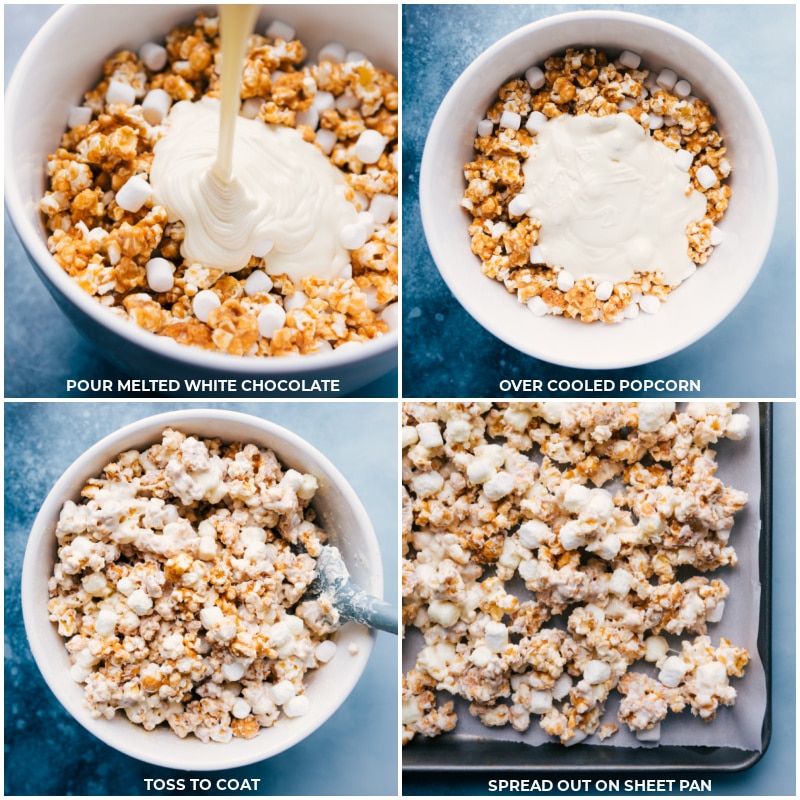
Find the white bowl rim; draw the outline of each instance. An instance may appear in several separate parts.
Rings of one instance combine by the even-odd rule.
[[[167,426],[184,426],[190,434],[189,427],[200,422],[228,422],[252,428],[255,436],[260,430],[308,453],[332,481],[358,519],[362,537],[359,541],[359,554],[369,566],[373,595],[382,596],[384,583],[381,555],[374,529],[363,505],[349,483],[329,459],[308,441],[280,425],[250,414],[219,409],[198,408],[168,411],[142,418],[127,424],[105,436],[82,453],[66,468],[48,493],[32,525],[24,556],[21,577],[21,605],[28,642],[40,673],[57,700],[72,718],[95,737],[124,754],[154,765],[184,770],[201,771],[235,768],[265,760],[283,752],[314,733],[340,708],[361,678],[375,643],[376,631],[365,629],[355,623],[348,623],[339,630],[358,634],[358,651],[352,657],[346,680],[337,681],[338,702],[327,709],[313,729],[296,731],[286,730],[282,742],[265,754],[258,754],[255,744],[238,754],[229,746],[237,741],[257,743],[258,737],[248,740],[235,740],[226,744],[201,742],[187,737],[191,750],[202,747],[203,759],[189,764],[175,760],[151,747],[141,746],[131,741],[129,735],[140,727],[116,715],[113,720],[95,719],[90,716],[77,692],[65,696],[62,687],[73,680],[49,658],[49,648],[37,632],[47,624],[55,632],[55,626],[46,619],[46,606],[32,595],[31,589],[36,583],[37,563],[35,551],[46,535],[51,535],[55,518],[47,507],[51,501],[60,506],[63,501],[53,499],[74,494],[75,475],[82,481],[99,474],[99,470],[90,466],[104,452],[117,449],[116,443],[135,437],[145,442],[152,440],[152,432]],[[281,719],[277,725],[296,721]],[[285,465],[284,458],[277,452],[280,462]]]
[[[13,146],[15,135],[13,117],[16,109],[25,108],[25,99],[22,93],[23,76],[37,57],[38,47],[61,26],[63,19],[80,11],[81,6],[66,4],[57,9],[34,36],[14,69],[5,94],[5,186],[6,206],[14,227],[29,257],[52,285],[74,306],[99,326],[110,329],[113,334],[159,358],[168,358],[198,369],[211,369],[237,376],[287,377],[343,368],[371,358],[379,359],[398,349],[399,327],[391,328],[386,334],[363,343],[364,352],[359,348],[348,348],[342,353],[330,352],[298,357],[280,357],[234,356],[178,343],[164,336],[153,335],[130,321],[110,313],[94,298],[80,288],[56,262],[24,209],[26,203],[15,180]]]
[[[726,318],[750,289],[766,259],[776,224],[778,207],[778,167],[772,139],[760,108],[738,73],[713,49],[695,36],[676,25],[654,17],[627,11],[595,9],[584,9],[551,15],[524,25],[502,37],[477,56],[466,68],[449,89],[436,112],[427,136],[420,167],[419,190],[420,213],[427,242],[435,265],[452,294],[475,321],[491,334],[521,353],[559,366],[586,369],[610,369],[632,367],[650,363],[674,354],[698,341]],[[588,20],[617,21],[644,25],[688,42],[721,70],[746,104],[742,113],[747,114],[764,149],[766,172],[763,176],[764,203],[760,203],[764,222],[758,227],[759,237],[758,266],[741,282],[735,301],[708,314],[701,325],[690,329],[673,325],[673,335],[662,339],[645,355],[632,356],[607,347],[604,353],[593,348],[590,353],[554,351],[548,346],[558,335],[550,330],[548,335],[530,336],[523,342],[513,336],[496,321],[488,321],[478,298],[463,289],[452,269],[450,248],[438,238],[428,210],[436,205],[437,171],[434,162],[434,144],[447,130],[450,117],[463,90],[479,78],[484,67],[495,59],[505,48],[519,40],[552,27]],[[543,320],[550,322],[578,324],[572,320],[547,316]],[[600,323],[584,326],[588,331]],[[517,302],[510,294],[509,300]]]

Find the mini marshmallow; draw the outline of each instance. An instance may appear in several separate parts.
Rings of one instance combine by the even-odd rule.
[[[320,116],[318,110],[312,106],[308,109],[296,112],[295,118],[296,126],[306,126],[316,131],[320,121]]]
[[[162,70],[167,65],[168,55],[167,50],[160,44],[153,42],[147,42],[140,47],[138,52],[138,56],[148,70],[155,72]]]
[[[634,302],[627,305],[623,311],[623,315],[625,319],[631,320],[636,319],[639,315],[640,309],[638,303]]]
[[[106,94],[105,101],[108,105],[121,104],[131,106],[135,103],[136,96],[134,87],[121,81],[112,79],[109,83]]]
[[[566,510],[575,513],[582,511],[589,503],[591,496],[591,489],[583,484],[573,484],[567,490],[564,495],[563,503]]]
[[[68,112],[67,123],[68,128],[72,129],[78,126],[87,124],[91,121],[92,115],[92,109],[87,106],[71,106]]]
[[[553,703],[553,696],[552,691],[531,689],[527,701],[527,706],[530,713],[537,714],[543,714],[552,709]]]
[[[102,608],[97,615],[95,622],[95,632],[101,635],[108,635],[114,632],[117,620],[117,615],[111,608]]]
[[[686,79],[681,79],[676,82],[673,88],[673,91],[676,96],[683,99],[691,95],[692,88],[690,83]]]
[[[145,266],[147,282],[150,289],[155,292],[161,293],[170,291],[174,285],[174,265],[164,258],[156,257],[148,261]]]
[[[545,80],[545,76],[543,70],[539,67],[534,65],[525,72],[525,78],[532,89],[536,90],[544,86]]]
[[[234,661],[234,662],[223,664],[221,668],[222,673],[226,680],[231,681],[239,681],[244,675],[246,670],[244,666],[238,662]]]
[[[294,697],[284,704],[283,709],[285,715],[292,718],[305,715],[308,711],[310,707],[309,701],[306,695],[300,695],[295,697]]]
[[[528,301],[527,306],[528,308],[534,316],[541,317],[547,314],[549,309],[544,300],[539,296],[535,296]]]
[[[708,189],[712,187],[717,183],[718,179],[712,167],[707,164],[703,164],[697,171],[695,175],[696,179],[703,189]]]
[[[381,320],[385,322],[389,326],[390,330],[395,330],[398,328],[399,316],[399,307],[397,303],[392,303],[384,308],[379,315]]]
[[[296,291],[293,295],[289,296],[284,299],[284,308],[287,312],[303,308],[308,301],[308,297],[303,291]]]
[[[212,629],[216,625],[223,621],[224,615],[221,609],[216,606],[207,606],[200,610],[199,616],[201,624],[208,630]]]
[[[541,249],[537,245],[533,245],[530,249],[529,258],[530,263],[535,265],[538,264],[544,264],[545,262],[541,253]]]
[[[503,651],[508,644],[508,628],[501,622],[490,621],[486,623],[485,632],[485,645],[491,651],[497,653]]]
[[[602,302],[607,301],[612,295],[614,287],[613,283],[607,281],[603,281],[596,287],[595,294],[596,298]]]
[[[449,601],[441,600],[433,600],[428,607],[428,615],[433,622],[440,625],[444,628],[449,628],[456,624],[460,618],[460,609],[458,605]]]
[[[481,137],[490,136],[493,132],[494,126],[491,120],[487,119],[482,119],[477,126],[477,135]]]
[[[254,270],[248,277],[245,282],[244,289],[246,296],[251,297],[257,294],[269,292],[273,287],[273,283],[270,277],[264,272],[260,270]]]
[[[434,496],[440,492],[444,484],[444,480],[440,473],[436,472],[423,472],[416,475],[412,478],[412,486],[416,495],[421,498]]]
[[[152,195],[152,187],[145,178],[140,175],[133,175],[117,192],[115,198],[118,205],[125,210],[134,213],[140,210]]]
[[[653,113],[648,113],[648,126],[650,130],[656,130],[662,128],[664,124],[664,119],[662,115],[657,114]]]
[[[591,685],[596,685],[604,682],[610,678],[611,674],[611,667],[605,662],[597,660],[591,660],[586,666],[583,673],[584,679]]]
[[[526,129],[529,133],[536,133],[540,132],[548,121],[546,115],[539,111],[534,110],[529,115],[525,125]]]
[[[668,642],[663,636],[653,635],[646,638],[644,642],[645,646],[645,651],[644,660],[650,663],[655,663],[665,657],[668,651]]]
[[[644,742],[655,742],[660,741],[661,735],[661,731],[660,722],[656,722],[650,729],[638,730],[635,732],[636,740]]]
[[[618,105],[618,111],[621,112],[634,108],[637,104],[635,100],[630,97],[624,97]]]
[[[328,61],[335,62],[342,62],[345,60],[347,51],[343,44],[336,42],[330,42],[324,46],[319,52],[317,58],[318,62]]]
[[[657,86],[668,91],[672,90],[678,80],[677,75],[672,69],[665,68],[657,75],[656,80]]]
[[[296,689],[290,680],[283,680],[269,687],[269,691],[272,701],[277,705],[282,706],[290,700],[296,695]]]
[[[618,60],[621,65],[630,69],[638,69],[641,63],[641,57],[639,54],[629,50],[623,50],[620,54]]]
[[[652,295],[644,295],[639,302],[639,306],[640,310],[648,314],[656,314],[660,310],[661,304],[660,300],[656,297]]]
[[[491,479],[496,474],[496,470],[494,466],[488,458],[475,457],[467,466],[467,477],[472,484],[481,484]]]
[[[257,323],[260,335],[265,338],[271,339],[277,331],[285,325],[286,317],[286,313],[282,307],[277,303],[271,303],[260,312],[257,318]]]
[[[397,198],[391,195],[383,193],[378,193],[373,196],[369,205],[369,212],[372,216],[375,223],[380,224],[384,224],[396,217],[398,207]]]
[[[359,106],[360,102],[359,98],[354,94],[348,90],[337,97],[334,102],[334,108],[338,111],[343,113],[349,110],[355,109]]]
[[[713,247],[722,243],[724,239],[724,232],[719,228],[713,225],[710,235],[710,242]]]
[[[338,648],[337,647],[336,643],[331,640],[324,640],[317,645],[314,652],[315,656],[320,663],[328,663],[334,656]]]
[[[499,123],[499,127],[516,130],[519,130],[521,123],[521,117],[519,113],[508,110],[504,110],[501,115]]]
[[[316,93],[312,102],[312,107],[316,109],[319,112],[325,111],[334,107],[335,99],[334,95],[331,92],[323,90],[318,90]]]
[[[675,165],[679,168],[685,171],[688,171],[694,159],[694,154],[684,149],[675,150],[674,159]]]
[[[350,223],[343,226],[340,232],[340,243],[345,249],[352,250],[356,250],[362,247],[368,241],[368,232],[366,226],[360,223]]]
[[[385,149],[388,139],[377,131],[373,129],[365,129],[360,135],[354,146],[354,152],[357,158],[364,164],[373,164],[377,162]]]
[[[502,471],[495,474],[494,476],[484,483],[484,492],[486,497],[491,501],[497,501],[508,495],[513,491],[514,485],[514,479],[509,473]]]
[[[242,102],[240,109],[240,115],[248,119],[254,119],[257,117],[264,102],[263,98],[257,97],[251,97],[253,98],[248,98]]]
[[[444,443],[439,426],[438,422],[424,422],[417,425],[416,428],[418,435],[418,440],[423,447],[430,449],[441,447]]]
[[[238,698],[231,709],[232,716],[237,719],[243,719],[249,716],[252,709],[249,703],[242,698]]]
[[[211,311],[221,305],[219,297],[211,290],[202,290],[196,294],[192,300],[192,309],[195,317],[202,322],[207,322]]]
[[[508,205],[508,212],[513,216],[522,216],[531,206],[531,202],[527,195],[521,193],[514,196]]]
[[[683,679],[687,671],[687,667],[683,660],[677,656],[670,656],[663,664],[659,673],[658,678],[661,683],[670,688],[676,688]]]
[[[162,89],[150,89],[144,99],[141,106],[144,119],[151,125],[157,125],[163,121],[167,116],[172,104],[172,98],[167,92]]]
[[[139,616],[142,616],[152,609],[153,605],[152,599],[141,589],[136,589],[127,599],[127,604],[130,609]]]
[[[567,292],[574,286],[575,280],[572,274],[565,269],[559,271],[557,278],[557,286],[560,291]]]
[[[289,24],[280,20],[273,20],[267,27],[265,34],[268,38],[277,39],[282,39],[285,41],[292,41],[295,37],[295,29]]]
[[[553,686],[552,690],[553,698],[557,700],[561,700],[568,695],[573,684],[572,678],[568,673],[564,672],[559,677]]]
[[[333,131],[326,129],[318,129],[316,133],[316,142],[320,148],[326,155],[330,155],[337,141],[337,136]]]
[[[263,258],[274,248],[274,241],[270,239],[262,239],[257,241],[252,250],[252,255],[257,258]]]
[[[344,58],[345,63],[358,63],[369,60],[366,54],[360,51],[351,51],[346,54],[345,60]]]

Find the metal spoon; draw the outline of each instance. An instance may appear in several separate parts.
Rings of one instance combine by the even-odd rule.
[[[317,597],[323,595],[327,596],[338,611],[342,619],[351,620],[370,627],[397,634],[398,630],[397,612],[391,605],[367,593],[356,584],[350,576],[339,551],[336,547],[325,545],[316,558],[317,566],[317,575],[308,588],[305,596]]]

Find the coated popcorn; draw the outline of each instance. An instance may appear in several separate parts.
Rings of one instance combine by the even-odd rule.
[[[301,716],[310,709],[304,687],[306,675],[334,657],[337,644],[329,637],[339,627],[339,614],[326,598],[302,599],[315,574],[315,555],[326,538],[309,505],[317,489],[316,477],[282,467],[273,452],[246,443],[227,444],[165,429],[161,441],[144,450],[124,452],[82,488],[80,502],[66,501],[56,529],[59,556],[49,583],[49,614],[70,653],[72,679],[83,686],[86,705],[93,717],[114,718],[119,711],[148,731],[165,722],[181,739],[192,733],[204,742],[251,738],[283,717]]]
[[[658,739],[661,721],[687,708],[702,720],[712,720],[721,705],[733,705],[737,693],[730,679],[743,676],[750,654],[725,638],[713,638],[713,624],[722,618],[729,588],[713,571],[738,563],[730,538],[735,516],[747,504],[747,494],[716,479],[716,454],[710,447],[724,438],[739,440],[748,433],[749,419],[730,403],[556,403],[441,403],[403,404],[403,623],[422,632],[423,644],[403,682],[403,742],[454,729],[458,719],[450,695],[468,700],[470,713],[489,727],[509,725],[521,732],[536,724],[565,746],[595,735],[602,741],[624,724],[640,738]],[[613,691],[622,697],[617,720],[605,719],[606,702]]]

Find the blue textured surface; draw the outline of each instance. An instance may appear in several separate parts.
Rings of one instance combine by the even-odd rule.
[[[20,603],[20,574],[27,537],[41,501],[67,466],[92,444],[126,423],[185,404],[127,403],[5,403],[5,795],[145,795],[145,778],[187,777],[185,773],[152,766],[126,756],[99,742],[69,717],[45,685],[32,658],[23,627]],[[352,694],[322,728],[290,750],[261,763],[222,772],[187,773],[194,778],[261,778],[258,794],[299,795],[397,795],[397,637],[380,632],[366,670]],[[208,407],[224,407],[266,418],[288,428],[314,445],[338,467],[363,502],[378,537],[383,559],[386,598],[397,598],[397,419],[395,403],[204,404]],[[368,439],[355,432],[369,430]]]
[[[405,5],[403,11],[403,393],[405,397],[504,396],[497,386],[502,379],[539,378],[701,378],[704,396],[759,396],[789,398],[795,397],[795,144],[795,7],[770,5],[527,5]],[[457,302],[441,278],[429,253],[421,224],[417,191],[420,163],[428,129],[445,94],[464,69],[489,46],[518,27],[548,16],[585,7],[625,10],[659,18],[686,29],[715,49],[743,78],[766,118],[777,154],[781,185],[777,226],[766,263],[746,298],[722,324],[694,345],[670,357],[637,368],[596,372],[557,367],[519,353],[483,330]]]

